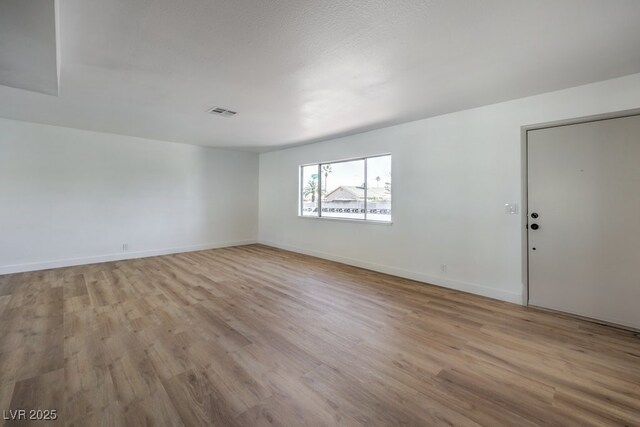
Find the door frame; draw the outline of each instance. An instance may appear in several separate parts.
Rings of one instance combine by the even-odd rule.
[[[640,115],[640,108],[624,110],[587,116],[566,119],[521,126],[521,192],[522,196],[521,203],[521,240],[522,244],[521,248],[522,260],[522,281],[523,285],[522,294],[522,306],[529,306],[529,266],[528,217],[528,132],[530,131],[565,126],[621,118]]]

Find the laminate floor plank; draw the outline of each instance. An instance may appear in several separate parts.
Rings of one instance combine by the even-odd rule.
[[[560,426],[640,425],[640,338],[638,334],[559,314],[511,304],[260,245],[236,247],[0,276],[0,410],[57,409],[57,421],[0,420],[8,425],[131,426],[146,425],[195,426],[300,426],[477,425]]]

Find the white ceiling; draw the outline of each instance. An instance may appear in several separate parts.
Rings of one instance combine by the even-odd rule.
[[[17,88],[36,91],[57,96],[58,90],[59,53],[57,39],[57,0],[0,0],[0,84]]]
[[[402,0],[354,1],[342,0],[67,0],[60,2],[61,60],[59,96],[50,96],[0,85],[0,116],[10,118],[187,143],[264,151],[285,145],[315,141],[435,115],[640,72],[640,0]],[[220,118],[204,112],[215,105],[239,112],[234,118]]]

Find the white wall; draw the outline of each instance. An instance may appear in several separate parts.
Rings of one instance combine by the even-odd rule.
[[[0,119],[0,273],[4,273],[221,246],[251,242],[257,240],[258,214],[258,154],[222,150],[44,125]],[[122,250],[123,243],[129,243],[128,253]]]
[[[427,119],[329,141],[262,154],[260,158],[260,242],[272,245],[513,302],[521,303],[523,287],[522,260],[522,218],[518,215],[505,215],[504,204],[516,202],[522,207],[521,172],[521,126],[624,110],[640,107],[640,74]],[[393,154],[393,226],[330,220],[297,218],[298,164],[363,156],[388,152]],[[442,263],[449,265],[447,274],[439,272]]]

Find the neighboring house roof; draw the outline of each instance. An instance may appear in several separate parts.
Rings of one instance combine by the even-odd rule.
[[[355,186],[339,186],[328,194],[326,196],[324,200],[330,201],[337,200],[364,200],[364,188]],[[391,197],[390,193],[385,190],[385,188],[367,188],[367,199],[376,199],[389,200]]]

